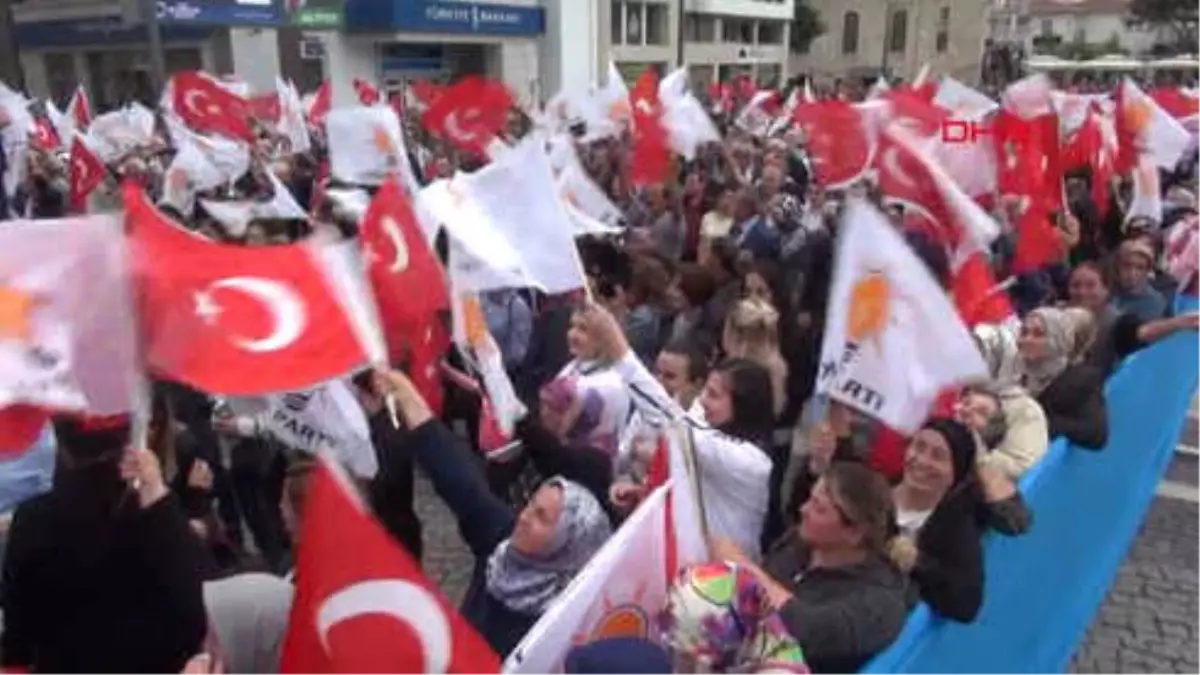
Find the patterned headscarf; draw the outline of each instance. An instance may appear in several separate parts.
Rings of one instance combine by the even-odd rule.
[[[809,673],[802,648],[790,634],[777,613],[769,608],[764,589],[748,571],[734,564],[721,562],[694,566],[682,571],[670,591],[666,607],[659,618],[662,642],[674,658],[677,672],[744,673]]]
[[[1057,378],[1071,364],[1071,355],[1074,344],[1074,332],[1071,317],[1059,308],[1043,307],[1031,311],[1029,317],[1038,317],[1045,327],[1047,343],[1046,352],[1042,358],[1033,363],[1022,357],[1021,366],[1024,386],[1032,395],[1037,396]]]
[[[608,539],[612,532],[609,520],[601,505],[588,490],[569,480],[556,476],[542,484],[561,488],[563,495],[562,506],[553,537],[544,550],[535,556],[523,554],[511,546],[511,537],[497,547],[488,560],[486,574],[486,591],[510,610],[532,615],[541,614]]]

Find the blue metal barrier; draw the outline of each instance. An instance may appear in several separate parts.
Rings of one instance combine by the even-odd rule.
[[[1197,386],[1200,342],[1195,331],[1177,334],[1129,357],[1109,380],[1106,386],[1110,432],[1108,447],[1098,452],[1074,448],[1061,439],[1053,444],[1041,462],[1024,476],[1019,486],[1034,515],[1033,529],[1023,537],[1009,538],[990,533],[985,540],[985,602],[979,618],[968,626],[936,618],[924,604],[915,610],[895,643],[865,667],[865,673],[1015,673],[1064,672],[1103,600],[1155,494],[1155,490],[1171,460],[1181,428]],[[1196,311],[1196,298],[1178,301],[1177,311]]]

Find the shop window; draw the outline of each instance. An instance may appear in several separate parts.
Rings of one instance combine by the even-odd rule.
[[[712,43],[716,41],[716,21],[715,17],[705,15],[689,14],[686,20],[686,39],[691,42],[702,43]]]
[[[624,32],[624,2],[613,2],[611,8],[610,31],[610,39],[612,44],[617,45],[623,44]]]
[[[939,17],[936,38],[936,51],[939,53],[947,52],[949,40],[950,16],[950,7],[946,6],[939,9]]]
[[[758,44],[763,45],[779,45],[783,43],[784,28],[784,24],[780,22],[768,21],[760,21],[758,25]]]
[[[664,45],[668,44],[669,26],[669,14],[667,5],[654,3],[646,5],[645,14],[645,25],[646,45]]]
[[[898,10],[892,14],[889,41],[889,47],[892,52],[902,52],[906,49],[907,33],[907,10]]]
[[[859,14],[853,11],[849,11],[844,14],[842,37],[842,54],[853,54],[857,52],[859,39]]]

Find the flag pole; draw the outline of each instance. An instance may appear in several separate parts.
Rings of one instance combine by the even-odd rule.
[[[151,84],[153,90],[161,94],[166,82],[166,67],[157,0],[142,0],[142,15],[147,33],[147,42],[150,62]]]

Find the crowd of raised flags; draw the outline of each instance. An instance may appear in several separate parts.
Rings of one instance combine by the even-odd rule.
[[[638,403],[640,367],[615,353],[599,365],[620,372],[635,410],[616,424],[648,424],[655,437],[637,508],[617,516],[615,534],[554,579],[564,585],[521,634],[500,639],[474,610],[456,611],[421,572],[419,551],[405,550],[370,493],[396,479],[384,432],[412,443],[452,390],[477,396],[482,417],[464,440],[488,458],[523,441],[540,404],[521,367],[507,369],[497,326],[485,319],[483,300],[497,292],[522,288],[522,302],[550,307],[558,297],[607,307],[580,311],[579,332],[604,323],[587,312],[622,314],[602,287],[616,283],[586,249],[601,244],[684,263],[659,237],[677,236],[690,259],[700,234],[677,207],[665,233],[644,221],[648,194],[706,170],[712,157],[749,192],[760,189],[764,156],[781,146],[789,188],[758,208],[803,209],[791,226],[758,212],[723,237],[743,275],[763,258],[745,242],[764,236],[781,253],[820,233],[830,238],[822,297],[815,350],[802,363],[814,371],[802,404],[817,421],[832,408],[911,439],[949,410],[963,388],[998,377],[973,329],[997,325],[1016,338],[1025,310],[1045,303],[1069,265],[1139,236],[1158,242],[1151,261],[1171,290],[1194,293],[1197,270],[1195,161],[1198,114],[1195,90],[1167,86],[1146,91],[1127,78],[1109,96],[1066,93],[1041,75],[1014,82],[997,101],[949,77],[873,87],[861,101],[842,92],[819,98],[809,85],[762,91],[744,81],[698,94],[689,89],[685,68],[660,78],[649,70],[630,86],[611,67],[604,82],[523,110],[503,85],[477,76],[442,85],[415,83],[389,100],[369,82],[353,82],[359,104],[334,108],[329,82],[305,97],[284,80],[267,93],[201,72],[175,73],[158,103],[96,112],[80,88],[64,108],[0,89],[6,221],[0,234],[0,445],[17,463],[53,423],[83,429],[60,437],[61,453],[114,425],[129,431],[117,444],[148,448],[167,422],[156,411],[163,381],[186,389],[237,422],[181,417],[180,429],[204,444],[218,432],[265,438],[319,461],[309,472],[303,523],[295,532],[295,600],[267,648],[282,671],[547,672],[562,668],[572,650],[599,639],[640,637],[714,668],[802,671],[838,661],[804,636],[778,632],[770,611],[754,615],[762,628],[720,657],[669,638],[685,603],[678,584],[710,562],[757,571],[759,531],[782,510],[779,490],[792,457],[706,422],[691,401],[655,408]],[[113,654],[46,654],[71,642],[22,613],[11,583],[35,583],[26,565],[23,576],[4,574],[4,663],[19,667],[180,668],[195,654],[246,667],[220,624],[199,632],[191,649],[148,662]],[[143,458],[124,474],[148,511],[163,498],[147,491],[164,477]],[[475,551],[488,590],[510,559],[505,538],[495,551]],[[729,578],[774,612],[772,583]],[[453,508],[464,507],[419,449],[415,457]],[[1069,186],[1081,176],[1096,214],[1080,215]],[[965,142],[944,132],[963,120],[986,132]],[[199,596],[204,573],[196,572],[171,592]],[[483,537],[461,511],[456,514],[471,547]],[[714,327],[729,357],[729,326],[722,314]],[[552,340],[567,340],[568,328],[537,324]],[[1118,209],[1116,235],[1087,218],[1107,219]],[[729,150],[739,143],[753,148],[745,166]],[[530,512],[507,518],[515,540]],[[92,601],[83,591],[53,606]],[[761,448],[771,462],[741,461]],[[172,610],[147,606],[135,610],[170,617]],[[747,558],[724,555],[734,539]],[[88,422],[118,414],[129,422]],[[140,555],[119,547],[102,555]]]

